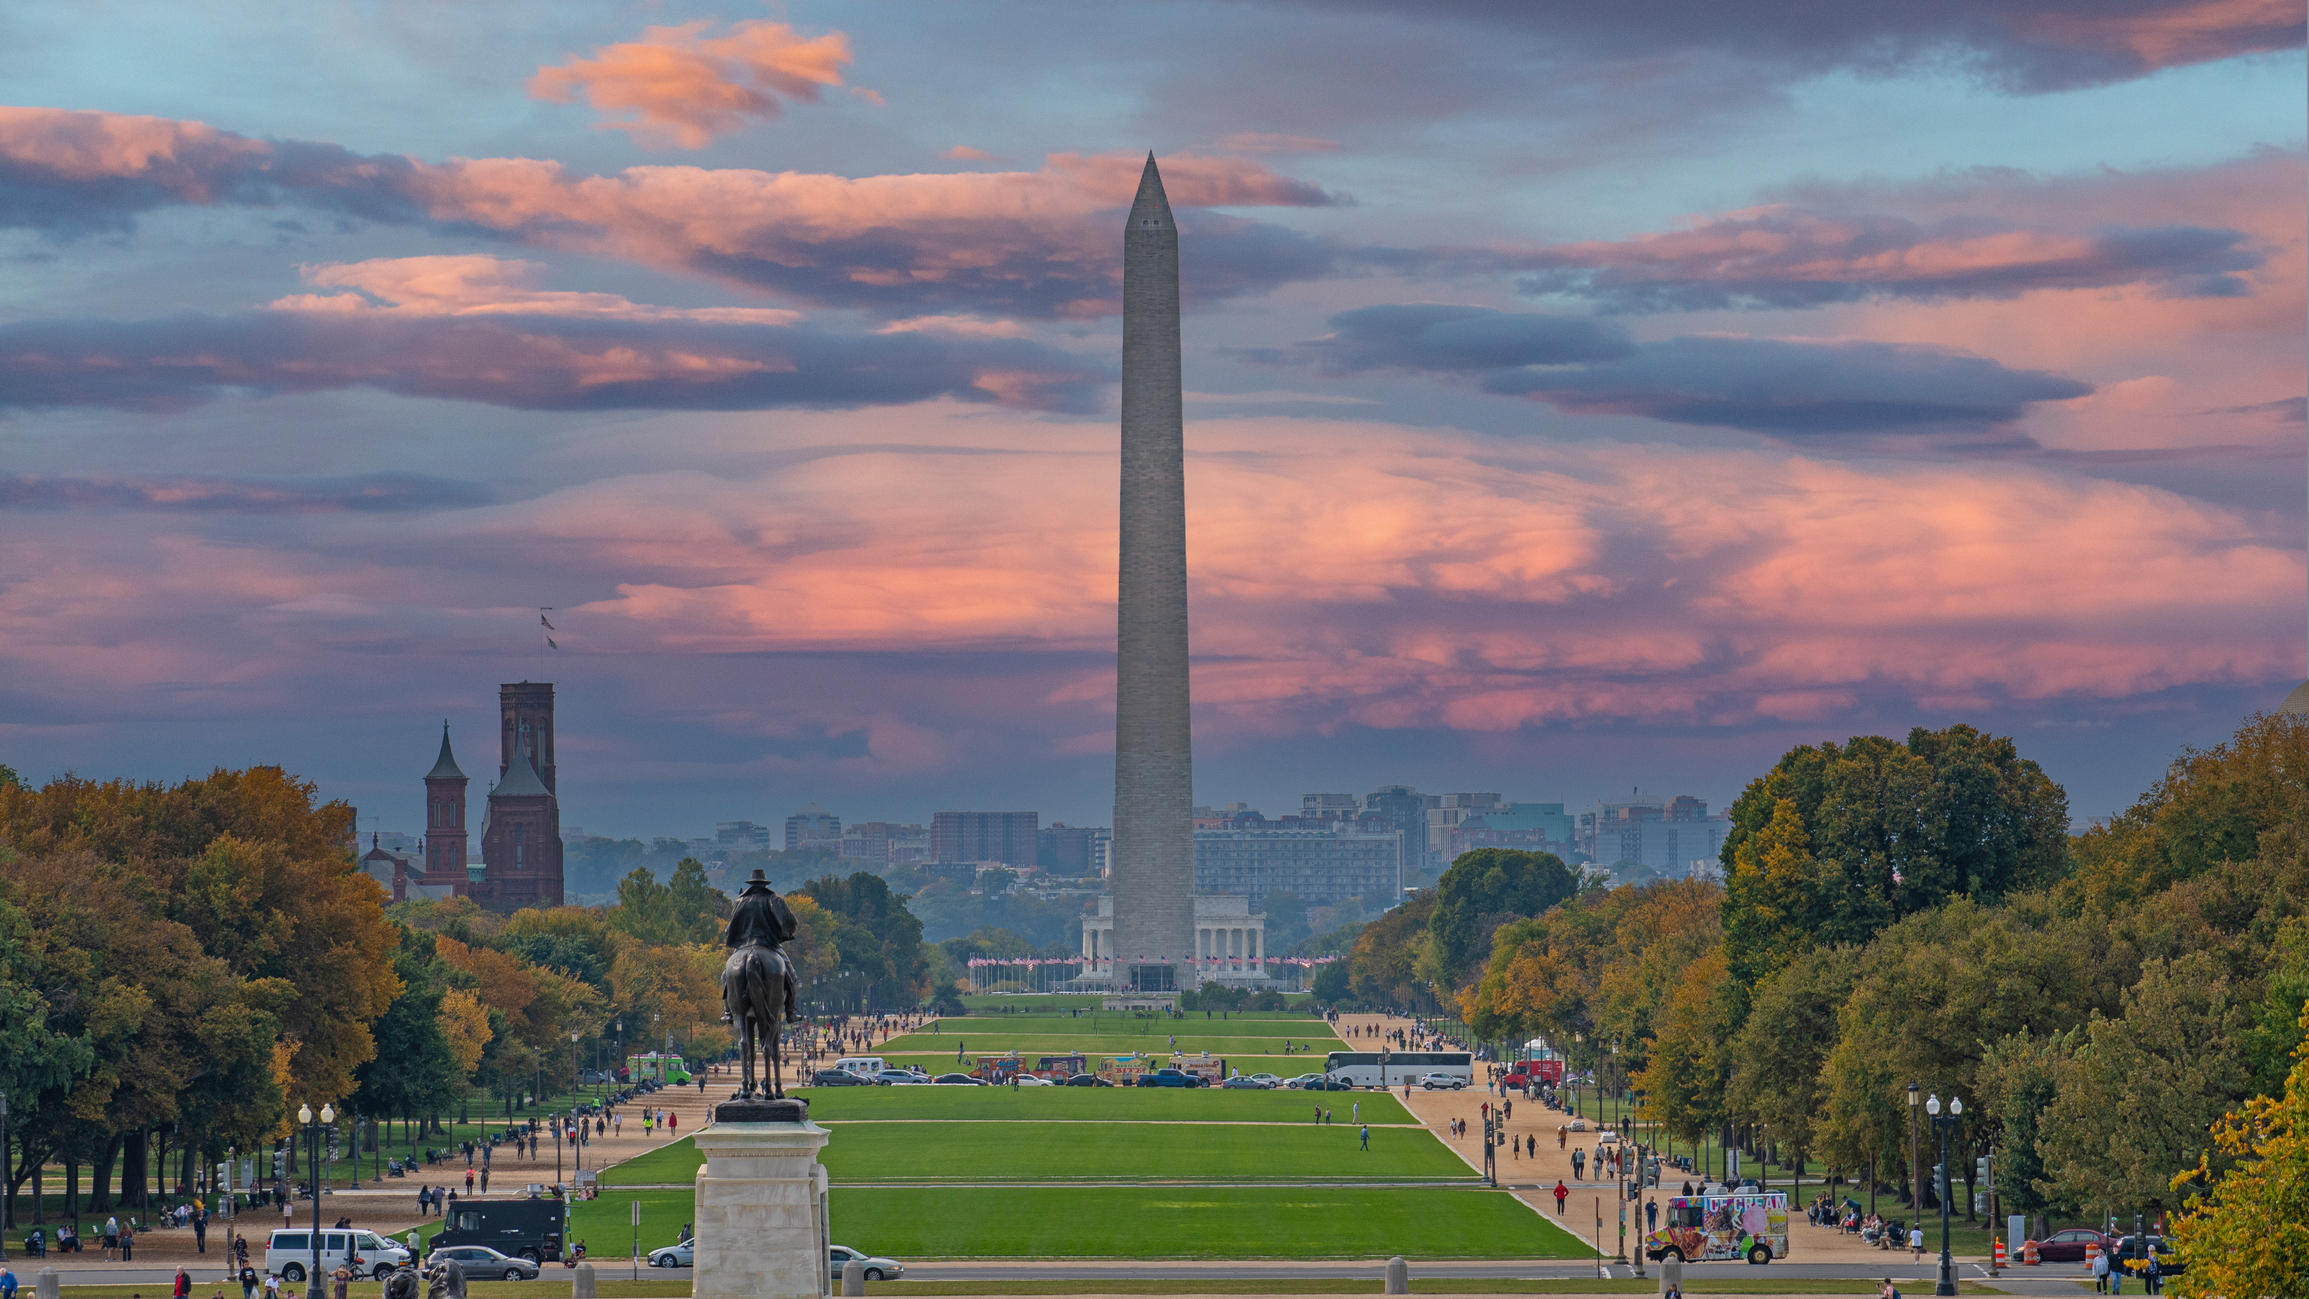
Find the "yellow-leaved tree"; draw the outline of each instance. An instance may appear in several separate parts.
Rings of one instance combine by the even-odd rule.
[[[2173,1234],[2185,1272],[2170,1285],[2174,1294],[2195,1299],[2309,1296],[2309,1041],[2298,1050],[2282,1096],[2254,1098],[2213,1126],[2214,1149],[2201,1156],[2198,1166],[2172,1179],[2176,1190],[2192,1182],[2209,1189],[2188,1199]],[[2216,1173],[2216,1157],[2230,1166]],[[2309,1010],[2299,1020],[2309,1030]]]

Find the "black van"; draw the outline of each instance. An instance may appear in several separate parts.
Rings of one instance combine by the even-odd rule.
[[[568,1202],[553,1198],[522,1198],[507,1200],[461,1199],[449,1213],[443,1229],[428,1242],[429,1252],[448,1246],[481,1245],[537,1263],[560,1261],[562,1252]]]

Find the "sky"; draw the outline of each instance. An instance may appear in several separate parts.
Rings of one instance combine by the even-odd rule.
[[[1145,3],[314,3],[103,1],[0,9],[0,760],[25,775],[162,780],[273,762],[360,806],[363,827],[415,831],[442,722],[482,774],[500,681],[556,682],[563,824],[616,835],[694,834],[818,801],[852,821],[1019,808],[1078,825],[1110,821],[1121,220],[1151,150],[1181,223],[1197,801],[1293,812],[1301,794],[1402,783],[1580,805],[1638,788],[1726,803],[1791,745],[1964,722],[2010,737],[2067,789],[2078,820],[2123,810],[2185,745],[2214,744],[2305,674],[2305,74],[2300,0],[1628,0],[1151,0]]]

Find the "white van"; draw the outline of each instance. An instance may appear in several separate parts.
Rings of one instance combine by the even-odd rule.
[[[871,1079],[877,1078],[888,1067],[883,1057],[846,1057],[838,1060],[830,1067]]]
[[[320,1230],[320,1271],[325,1276],[357,1256],[362,1276],[380,1278],[413,1260],[410,1250],[368,1230]],[[290,1282],[301,1283],[307,1279],[307,1269],[313,1264],[313,1233],[302,1229],[278,1229],[271,1233],[265,1253],[264,1268]]]

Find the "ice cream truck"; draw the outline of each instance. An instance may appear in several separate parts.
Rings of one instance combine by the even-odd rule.
[[[1647,1236],[1643,1245],[1648,1257],[1656,1261],[1672,1258],[1689,1262],[1732,1261],[1742,1259],[1757,1265],[1786,1257],[1789,1247],[1789,1214],[1787,1193],[1755,1191],[1662,1198],[1660,1228]]]

